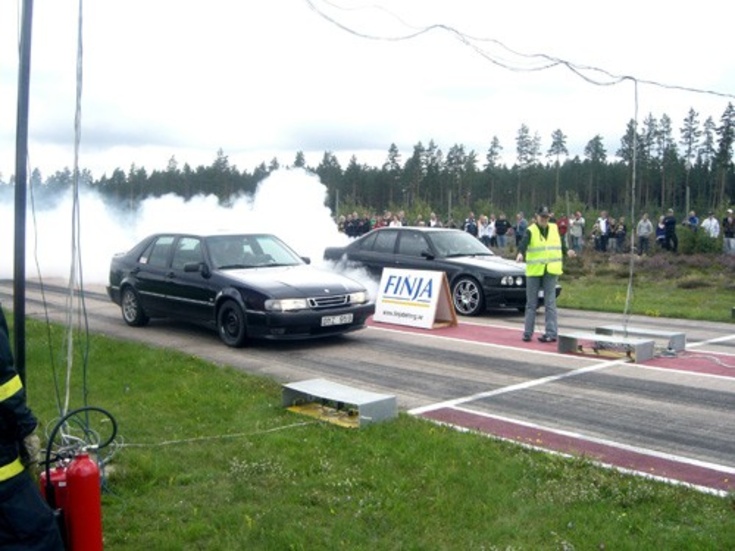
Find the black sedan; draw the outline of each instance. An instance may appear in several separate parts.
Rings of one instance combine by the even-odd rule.
[[[450,286],[454,307],[458,314],[470,316],[478,315],[489,308],[509,307],[524,310],[526,301],[526,287],[525,264],[506,259],[494,254],[476,238],[468,233],[457,229],[418,227],[387,227],[374,230],[343,247],[330,247],[325,250],[324,259],[363,267],[379,279],[384,268],[439,271],[445,272]],[[557,286],[557,296],[561,290]]]
[[[335,335],[363,328],[367,319],[374,311],[375,305],[362,285],[347,277],[308,265],[308,259],[300,257],[276,236],[267,234],[194,235],[169,233],[149,236],[125,253],[115,255],[111,262],[108,293],[112,301],[121,306],[123,320],[130,326],[143,326],[153,317],[169,317],[207,325],[217,329],[223,342],[232,347],[242,346],[248,338],[295,339]]]

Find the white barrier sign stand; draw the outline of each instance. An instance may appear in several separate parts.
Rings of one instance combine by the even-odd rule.
[[[391,269],[385,268],[382,274],[373,321],[431,329],[436,327],[457,326],[457,318],[451,299],[448,281],[445,272],[431,271]]]

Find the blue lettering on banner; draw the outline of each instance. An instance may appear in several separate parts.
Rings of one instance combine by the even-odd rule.
[[[383,294],[395,298],[419,302],[431,302],[433,295],[433,280],[421,277],[391,275],[387,278]]]

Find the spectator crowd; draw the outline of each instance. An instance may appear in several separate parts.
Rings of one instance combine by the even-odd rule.
[[[713,210],[708,211],[707,216],[701,221],[693,210],[681,221],[676,217],[673,208],[652,221],[647,213],[643,213],[635,224],[629,224],[625,216],[612,217],[606,209],[602,211],[588,230],[586,220],[580,211],[556,218],[552,212],[550,221],[557,224],[559,232],[567,247],[578,255],[588,248],[600,252],[625,253],[631,250],[640,255],[653,253],[654,248],[677,253],[679,244],[677,231],[679,227],[692,232],[702,232],[711,239],[719,239],[722,235],[723,253],[735,255],[735,219],[732,208],[728,208],[720,221]],[[414,221],[408,221],[403,210],[396,213],[385,211],[382,216],[366,213],[361,216],[356,212],[340,216],[337,220],[338,230],[351,237],[358,237],[376,228],[387,226],[419,226],[459,228],[475,236],[489,248],[505,250],[512,245],[517,248],[529,224],[523,212],[518,212],[511,222],[504,212],[476,217],[471,211],[462,224],[457,224],[451,217],[443,223],[433,211],[426,220],[419,214]]]

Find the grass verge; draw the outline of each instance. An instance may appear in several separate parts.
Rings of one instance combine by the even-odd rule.
[[[629,255],[615,254],[600,254],[591,251],[576,259],[565,261],[565,272],[561,280],[563,289],[558,302],[559,306],[584,310],[623,313],[628,299],[629,281],[633,281],[629,307],[630,314],[654,317],[663,317],[724,322],[734,322],[732,310],[735,306],[735,258],[722,255],[673,255],[660,252],[649,257],[634,257],[632,268]]]

